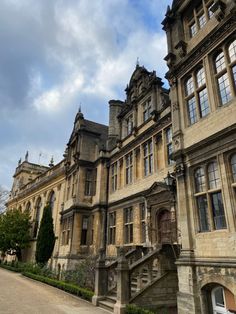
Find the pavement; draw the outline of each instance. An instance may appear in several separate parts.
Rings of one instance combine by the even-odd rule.
[[[108,314],[108,311],[95,307],[91,303],[69,294],[58,289],[25,277],[18,273],[14,273],[10,271],[0,268],[0,314],[11,314]]]

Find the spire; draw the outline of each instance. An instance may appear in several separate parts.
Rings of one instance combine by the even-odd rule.
[[[28,158],[29,154],[27,149],[25,156],[25,161],[29,162],[28,161]]]
[[[136,68],[140,67],[139,66],[139,57],[137,57],[136,64]]]
[[[21,164],[21,157],[18,162],[18,166],[22,165]]]
[[[49,167],[53,167],[54,165],[54,160],[52,155],[49,165]]]
[[[75,120],[81,119],[85,119],[84,118],[81,108],[81,103],[80,103],[77,115],[76,114],[76,119]]]

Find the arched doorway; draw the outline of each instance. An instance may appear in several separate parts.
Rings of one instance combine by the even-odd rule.
[[[159,243],[164,244],[168,244],[172,243],[172,239],[171,220],[171,216],[170,211],[166,210],[162,210],[157,216],[157,220],[158,232]]]

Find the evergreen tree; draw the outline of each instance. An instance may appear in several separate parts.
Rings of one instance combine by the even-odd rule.
[[[22,212],[17,209],[12,210],[8,210],[5,214],[0,214],[0,251],[4,254],[9,249],[15,250],[18,260],[21,260],[21,253],[22,249],[29,247],[30,239],[31,239],[30,232],[31,225],[30,220],[30,215],[29,211]]]
[[[54,248],[55,240],[55,236],[53,226],[53,222],[50,205],[46,205],[43,212],[43,216],[41,220],[40,226],[37,239],[35,257],[37,264],[45,265],[48,261],[52,254]]]

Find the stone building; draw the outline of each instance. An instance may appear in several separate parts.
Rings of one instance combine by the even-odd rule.
[[[33,224],[31,247],[24,252],[24,260],[33,260],[38,229],[43,208],[47,203],[51,203],[56,239],[51,265],[59,274],[62,269],[72,269],[83,257],[98,256],[94,304],[106,307],[116,313],[124,313],[125,304],[130,303],[161,309],[166,308],[171,313],[187,314],[236,313],[236,233],[235,229],[236,185],[236,39],[235,31],[236,17],[236,0],[174,0],[162,23],[167,36],[168,54],[165,59],[169,68],[166,76],[170,85],[170,90],[163,87],[162,79],[137,64],[126,89],[125,101],[109,100],[109,127],[85,119],[79,109],[63,159],[59,164],[46,167],[29,163],[28,156],[17,166],[8,208],[30,209]]]
[[[170,85],[170,95],[172,106],[172,113],[174,156],[176,163],[176,171],[178,206],[178,227],[181,233],[181,253],[177,262],[179,283],[178,302],[178,313],[230,313],[236,311],[236,257],[235,242],[236,238],[235,221],[236,196],[235,192],[236,172],[236,28],[236,2],[228,0],[214,1],[210,0],[188,1],[180,1],[176,0],[167,11],[163,24],[167,35],[168,49],[168,54],[165,58],[169,67],[167,75]]]

